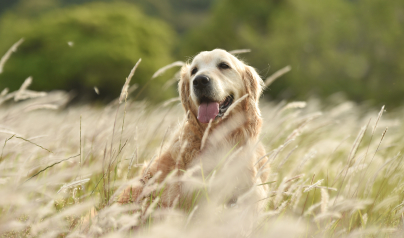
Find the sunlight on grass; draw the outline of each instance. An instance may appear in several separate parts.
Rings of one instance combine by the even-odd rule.
[[[9,100],[0,106],[0,140],[1,144],[0,171],[0,234],[5,237],[21,237],[44,236],[72,237],[95,236],[122,237],[140,235],[151,237],[358,237],[400,237],[403,233],[403,204],[404,172],[402,155],[404,132],[402,127],[403,109],[389,112],[382,108],[379,112],[337,99],[328,106],[313,98],[307,102],[277,103],[261,102],[264,124],[261,135],[271,167],[270,178],[264,183],[255,186],[269,186],[265,209],[257,213],[251,203],[252,190],[244,191],[232,204],[226,204],[230,197],[226,192],[230,187],[241,156],[235,146],[231,147],[224,146],[222,150],[208,155],[217,164],[207,171],[201,163],[193,168],[172,173],[160,185],[149,181],[145,187],[154,193],[139,203],[121,205],[115,202],[122,190],[138,182],[137,176],[140,168],[145,166],[167,146],[177,127],[181,128],[184,114],[181,104],[175,100],[152,106],[145,101],[139,102],[127,100],[130,76],[124,89],[125,95],[107,106],[98,107],[87,105],[64,107],[69,100],[69,93],[57,91],[15,102],[10,101],[18,92],[2,93],[0,100]],[[166,184],[177,184],[189,190],[189,197],[176,197],[171,208],[161,208],[159,197],[167,189]],[[26,88],[19,93],[34,93]]]

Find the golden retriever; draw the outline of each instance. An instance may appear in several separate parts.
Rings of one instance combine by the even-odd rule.
[[[238,152],[233,161],[242,160],[242,173],[233,174],[239,181],[242,174],[243,185],[234,185],[237,189],[232,189],[232,195],[231,201],[236,201],[238,196],[252,188],[256,188],[257,200],[261,200],[266,194],[265,186],[256,186],[267,182],[268,172],[268,164],[265,157],[265,150],[258,139],[262,123],[258,102],[263,89],[263,81],[253,68],[245,64],[233,55],[224,50],[217,49],[210,51],[204,51],[195,56],[190,64],[186,64],[182,68],[178,87],[181,101],[186,113],[186,120],[178,130],[173,140],[165,151],[142,170],[139,183],[124,190],[118,199],[119,203],[139,202],[147,196],[157,196],[157,192],[145,191],[145,185],[162,183],[169,174],[179,175],[196,165],[207,164],[204,168],[204,174],[208,170],[213,171],[221,155],[217,154],[218,149],[230,148]],[[158,192],[160,206],[165,207],[172,206],[176,198],[187,199],[190,190],[184,183],[179,182],[166,185],[163,191]]]

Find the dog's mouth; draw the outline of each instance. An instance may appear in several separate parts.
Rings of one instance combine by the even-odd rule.
[[[233,102],[234,97],[232,96],[234,95],[230,95],[226,97],[225,100],[220,103],[219,108],[219,115],[218,113],[217,117],[222,117],[224,114],[226,112]]]
[[[222,117],[231,105],[233,102],[234,97],[233,95],[229,95],[221,102],[217,102],[204,98],[202,99],[198,109],[198,120],[202,123],[209,123],[210,120],[213,120],[219,117]]]

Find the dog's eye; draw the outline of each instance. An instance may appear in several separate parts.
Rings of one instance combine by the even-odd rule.
[[[223,62],[221,63],[217,66],[221,69],[228,69],[231,67],[226,63]]]
[[[196,67],[192,69],[191,74],[192,75],[196,74],[198,70]]]

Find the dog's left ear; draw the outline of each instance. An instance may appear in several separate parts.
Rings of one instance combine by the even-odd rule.
[[[243,77],[244,79],[246,84],[247,92],[250,96],[256,102],[258,102],[259,98],[261,95],[263,91],[265,85],[263,81],[254,68],[250,66],[246,65],[244,65],[244,70]]]

